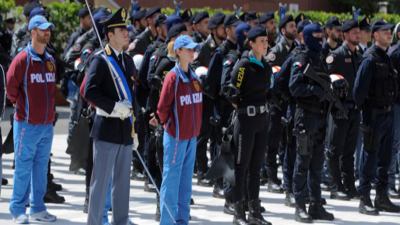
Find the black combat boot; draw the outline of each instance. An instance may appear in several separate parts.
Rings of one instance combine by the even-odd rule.
[[[302,223],[311,223],[313,222],[312,219],[308,213],[307,213],[305,204],[296,204],[295,215],[295,220]]]
[[[261,203],[259,199],[255,199],[248,202],[249,209],[249,213],[248,220],[249,224],[254,225],[272,225],[272,224],[264,219],[261,213]]]
[[[233,225],[248,225],[248,223],[246,219],[246,215],[244,209],[244,203],[243,201],[239,201],[239,202],[234,203],[234,214]]]
[[[372,205],[372,202],[369,196],[361,196],[360,198],[359,211],[361,214],[372,215],[379,215],[379,211]]]
[[[334,216],[333,214],[326,211],[323,206],[320,202],[311,202],[309,208],[309,214],[313,220],[326,220],[330,221],[334,220]]]
[[[399,213],[400,211],[400,206],[393,204],[386,193],[379,193],[376,195],[375,202],[375,207],[378,211],[382,211],[395,213]]]

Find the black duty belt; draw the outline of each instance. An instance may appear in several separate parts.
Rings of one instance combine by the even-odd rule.
[[[385,106],[373,107],[372,109],[376,111],[374,112],[381,113],[387,113],[392,111],[393,107],[390,105]]]
[[[257,106],[252,105],[245,107],[237,109],[238,114],[245,114],[250,117],[257,116],[255,115],[263,114],[269,112],[269,109],[267,104],[263,105]]]

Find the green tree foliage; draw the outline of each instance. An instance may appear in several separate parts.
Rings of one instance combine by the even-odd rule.
[[[15,1],[13,0],[1,0],[0,3],[0,13],[5,13],[9,11],[14,7],[15,7]]]

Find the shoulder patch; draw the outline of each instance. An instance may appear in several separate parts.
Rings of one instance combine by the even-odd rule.
[[[302,64],[299,62],[296,62],[292,65],[300,68],[302,67]]]
[[[271,62],[272,62],[276,60],[276,56],[275,53],[271,52],[267,55],[266,59]]]
[[[224,61],[223,66],[228,66],[232,64],[232,62],[229,58],[228,60]]]
[[[329,55],[326,59],[326,63],[329,64],[333,63],[334,59],[335,58],[331,55]]]

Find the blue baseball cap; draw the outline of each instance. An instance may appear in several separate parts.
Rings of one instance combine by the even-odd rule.
[[[181,35],[175,40],[174,45],[174,51],[181,48],[190,49],[197,49],[199,46],[199,44],[198,44],[192,40],[192,38],[187,35]]]
[[[47,20],[44,16],[40,15],[36,15],[30,19],[28,27],[29,31],[33,30],[33,29],[37,28],[41,30],[45,30],[51,28],[49,29],[54,29],[54,24],[47,21]]]

